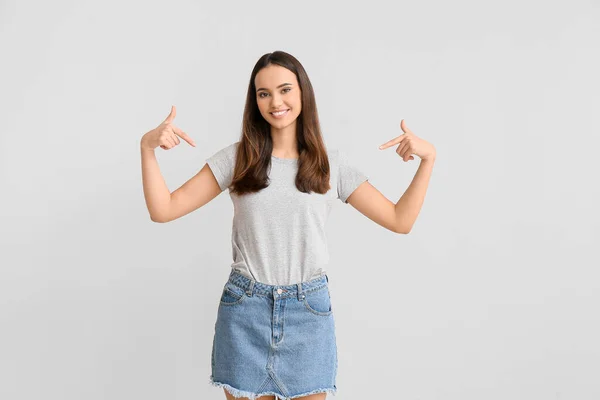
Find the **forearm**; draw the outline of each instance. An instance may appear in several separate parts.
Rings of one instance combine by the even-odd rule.
[[[158,222],[162,213],[168,208],[170,202],[171,194],[161,173],[155,153],[153,149],[148,149],[141,146],[142,177],[143,187],[145,200],[151,219]]]
[[[436,158],[421,160],[419,167],[411,183],[405,192],[398,201],[395,206],[396,216],[396,221],[400,231],[408,233],[412,228],[421,210],[429,183],[435,159]]]

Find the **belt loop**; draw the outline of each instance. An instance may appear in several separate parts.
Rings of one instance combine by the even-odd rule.
[[[298,290],[298,300],[300,301],[304,300],[305,296],[302,289],[302,284],[300,283],[297,284]]]
[[[254,285],[254,280],[251,279],[249,283],[249,285],[246,291],[246,294],[250,297],[252,297]]]

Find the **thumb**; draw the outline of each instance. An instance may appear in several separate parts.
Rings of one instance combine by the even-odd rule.
[[[176,114],[176,110],[174,105],[172,105],[171,111],[167,118],[164,120],[163,124],[171,123],[175,118]]]

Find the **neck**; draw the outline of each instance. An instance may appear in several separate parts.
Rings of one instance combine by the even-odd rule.
[[[297,145],[296,128],[296,122],[295,122],[281,129],[271,127],[271,134],[273,145],[273,150],[272,154],[281,158],[298,158],[299,156]]]

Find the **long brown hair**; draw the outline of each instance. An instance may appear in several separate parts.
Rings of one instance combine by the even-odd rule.
[[[314,192],[324,194],[330,189],[330,166],[325,145],[322,136],[314,93],[311,83],[305,70],[301,64],[294,56],[282,51],[275,51],[263,55],[257,62],[252,71],[248,88],[243,117],[241,137],[237,149],[236,161],[230,191],[232,193],[240,194],[257,192],[268,186],[268,168],[271,162],[273,144],[270,132],[270,124],[264,119],[259,110],[256,97],[255,77],[261,69],[273,64],[281,66],[289,70],[295,74],[300,87],[302,108],[296,122],[296,133],[299,156],[297,173],[295,183],[298,190],[305,193]]]

